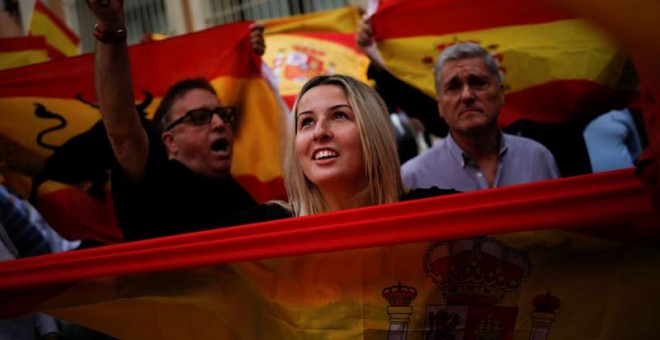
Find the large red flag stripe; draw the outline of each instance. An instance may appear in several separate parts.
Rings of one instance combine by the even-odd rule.
[[[628,236],[639,242],[654,242],[659,235],[653,227],[659,217],[632,171],[632,169],[575,177],[422,200],[263,223],[109,246],[102,248],[23,259],[4,264],[0,271],[3,279],[0,283],[0,292],[18,291],[98,277],[177,269],[195,266],[360,248],[480,235],[552,228],[564,229],[613,226],[631,222],[633,230]]]

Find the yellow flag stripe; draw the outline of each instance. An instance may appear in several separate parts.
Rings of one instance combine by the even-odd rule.
[[[359,14],[356,7],[349,6],[338,9],[282,18],[267,20],[264,21],[265,25],[265,35],[279,33],[302,32],[326,32],[349,33],[355,33],[358,29]]]
[[[240,109],[242,114],[240,120],[240,125],[235,133],[235,139],[233,153],[232,174],[236,176],[243,175],[252,175],[265,182],[282,176],[280,165],[281,159],[277,143],[283,118],[277,113],[279,105],[266,81],[260,78],[252,79],[223,77],[215,79],[211,83],[217,89],[221,89],[221,101],[230,103],[249,94]]]
[[[6,52],[0,53],[0,70],[44,62],[49,60],[49,58],[46,50],[30,50],[26,51]]]
[[[439,52],[438,46],[460,41],[476,41],[500,57],[507,93],[511,93],[554,80],[569,79],[586,79],[602,85],[613,87],[616,83],[619,74],[615,72],[602,72],[608,68],[623,65],[628,55],[623,54],[613,40],[582,20],[565,20],[543,24],[514,26],[440,36],[426,36],[390,39],[381,42],[378,46],[388,66],[397,77],[416,85],[430,96],[435,96],[434,79],[434,64]]]
[[[50,17],[38,11],[34,11],[30,31],[31,35],[41,35],[45,36],[48,44],[59,51],[66,56],[74,56],[80,54],[80,49],[79,42],[73,41],[63,32],[59,26],[52,21]]]

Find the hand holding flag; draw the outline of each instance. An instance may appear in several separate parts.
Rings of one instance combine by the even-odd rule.
[[[124,14],[123,11],[123,0],[85,0],[88,6],[94,14],[96,16],[97,20],[103,23],[112,23],[119,22],[123,23]]]

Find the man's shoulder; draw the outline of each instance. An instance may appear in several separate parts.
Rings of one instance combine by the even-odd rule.
[[[436,163],[440,161],[444,156],[446,154],[445,149],[445,140],[443,140],[434,145],[430,148],[411,159],[402,165],[402,170],[406,171],[415,169],[419,167],[425,167],[432,163]]]
[[[542,144],[536,141],[529,138],[503,133],[507,147],[508,147],[514,151],[519,151],[539,153],[546,153],[550,154],[550,151]]]

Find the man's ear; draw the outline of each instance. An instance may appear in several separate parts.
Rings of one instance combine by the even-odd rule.
[[[174,140],[174,136],[172,133],[168,132],[163,132],[161,136],[162,141],[166,147],[168,152],[168,154],[170,157],[177,154],[178,150],[177,146]]]
[[[440,100],[439,95],[436,103],[440,117],[444,119],[443,113],[440,105]]]

